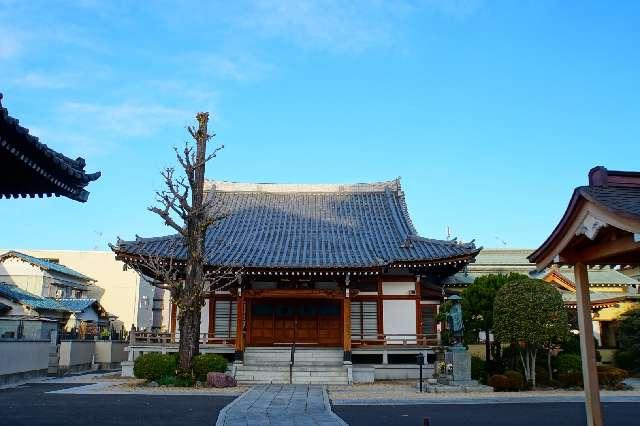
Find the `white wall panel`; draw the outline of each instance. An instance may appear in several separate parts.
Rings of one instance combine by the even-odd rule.
[[[416,304],[415,300],[383,300],[383,324],[384,334],[416,335]]]
[[[382,291],[384,295],[408,295],[415,291],[415,282],[383,282],[382,287]]]

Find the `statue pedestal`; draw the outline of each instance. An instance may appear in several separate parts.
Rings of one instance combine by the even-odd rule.
[[[449,384],[456,385],[466,385],[475,384],[476,382],[471,379],[471,357],[468,351],[459,351],[454,349],[446,352],[445,355],[445,364],[452,364],[453,368],[453,379]]]

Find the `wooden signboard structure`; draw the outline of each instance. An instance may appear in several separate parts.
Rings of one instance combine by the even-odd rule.
[[[537,265],[539,271],[553,264],[573,266],[575,277],[578,319],[587,420],[588,425],[598,426],[603,424],[596,364],[587,268],[591,266],[640,266],[640,172],[614,171],[600,166],[592,169],[589,173],[589,185],[577,187],[561,220],[551,234],[541,246],[529,256],[529,260]]]

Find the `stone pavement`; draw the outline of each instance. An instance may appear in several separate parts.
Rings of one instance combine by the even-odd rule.
[[[217,426],[256,425],[317,425],[325,426],[347,425],[342,419],[331,411],[331,407],[325,387],[318,385],[262,385],[254,387],[225,407],[220,413],[216,424]]]

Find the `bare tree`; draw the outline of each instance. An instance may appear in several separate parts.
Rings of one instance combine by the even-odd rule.
[[[177,231],[178,235],[167,252],[160,256],[140,255],[136,262],[131,262],[131,266],[139,272],[151,277],[153,285],[169,291],[173,302],[177,306],[180,338],[178,374],[191,374],[192,359],[199,352],[201,310],[205,302],[205,293],[228,286],[238,278],[238,272],[224,266],[205,269],[205,238],[207,229],[225,216],[223,206],[211,197],[205,200],[204,184],[206,163],[217,155],[223,146],[217,146],[210,155],[206,153],[207,144],[215,135],[208,133],[208,113],[202,111],[196,115],[198,129],[188,126],[188,130],[195,143],[195,149],[188,141],[182,152],[175,148],[177,160],[184,172],[184,176],[176,176],[174,168],[166,168],[161,172],[165,188],[156,192],[157,205],[147,209],[162,218],[166,225]]]

